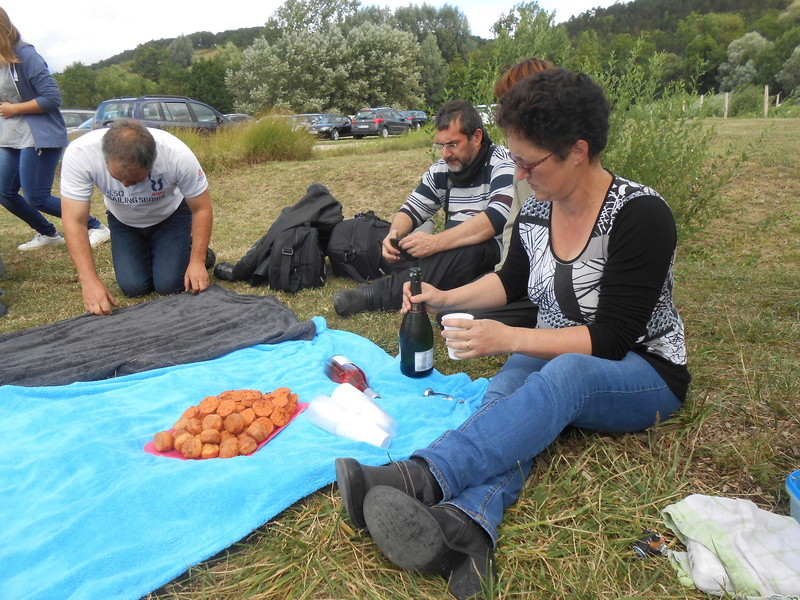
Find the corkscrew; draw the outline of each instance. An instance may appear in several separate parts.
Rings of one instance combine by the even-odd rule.
[[[462,403],[465,401],[462,399],[457,399],[450,395],[443,393],[434,391],[432,388],[428,388],[423,391],[423,396],[427,397],[432,396],[440,396],[448,400],[453,401],[457,403]]]

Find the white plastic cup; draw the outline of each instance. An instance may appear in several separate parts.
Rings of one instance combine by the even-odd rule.
[[[452,319],[463,319],[472,320],[474,319],[473,315],[466,313],[450,313],[442,317],[442,321]],[[451,348],[448,344],[448,355],[450,359],[457,360],[463,360],[463,358],[455,355],[455,352],[462,352],[466,350],[462,348]],[[463,330],[464,328],[460,327],[450,326],[442,324],[445,330]]]
[[[392,442],[393,436],[368,419],[363,415],[349,410],[337,403],[332,401],[330,397],[319,395],[311,402],[305,412],[307,418],[311,423],[332,434],[337,436],[367,443],[377,447],[388,448]]]
[[[358,414],[367,421],[373,423],[385,431],[391,436],[394,436],[398,430],[397,422],[362,392],[349,383],[343,383],[336,387],[330,397],[333,402],[338,404],[349,411]]]

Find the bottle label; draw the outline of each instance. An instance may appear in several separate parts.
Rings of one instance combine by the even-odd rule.
[[[420,372],[432,369],[433,365],[434,352],[433,349],[429,349],[429,350],[421,352],[415,352],[415,356],[414,365],[415,371]]]

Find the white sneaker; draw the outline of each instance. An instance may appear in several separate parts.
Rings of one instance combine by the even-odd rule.
[[[28,242],[18,245],[18,250],[27,251],[54,245],[60,245],[65,243],[63,236],[57,232],[53,235],[49,236],[38,233],[36,233],[32,239]]]
[[[88,229],[88,234],[91,247],[95,247],[109,240],[111,235],[110,230],[107,226],[101,224],[99,228]]]

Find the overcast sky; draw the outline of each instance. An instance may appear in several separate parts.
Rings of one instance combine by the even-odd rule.
[[[100,2],[96,0],[16,0],[9,4],[3,2],[3,6],[25,41],[33,44],[45,59],[53,72],[59,72],[76,61],[89,65],[149,41],[202,31],[219,32],[234,29],[263,25],[284,0],[226,0],[222,2],[169,0],[138,0],[134,2]],[[462,0],[446,2],[442,0],[388,0],[381,2],[361,1],[362,7],[375,4],[392,8],[412,4],[447,5],[456,6],[467,16],[473,34],[491,39],[490,28],[500,16],[508,13],[521,0]],[[550,12],[555,11],[557,23],[592,8],[610,6],[615,0],[539,0],[539,6]]]

